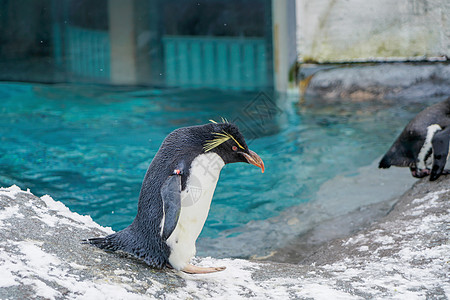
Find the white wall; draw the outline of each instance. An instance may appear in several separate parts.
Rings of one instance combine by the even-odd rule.
[[[277,91],[284,92],[289,89],[289,71],[296,62],[296,31],[295,25],[296,19],[296,12],[295,10],[296,4],[295,0],[272,0],[272,23],[273,45],[273,54],[274,86]]]
[[[134,1],[110,0],[108,2],[109,20],[110,48],[111,78],[111,82],[114,84],[137,84],[136,71],[135,45],[134,30]]]
[[[297,47],[300,61],[334,62],[339,61],[394,60],[417,59],[431,59],[444,56],[450,57],[450,0],[308,0],[296,0],[297,20]]]

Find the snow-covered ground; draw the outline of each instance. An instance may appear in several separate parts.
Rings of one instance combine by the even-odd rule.
[[[420,181],[400,199],[394,210],[385,218],[370,228],[351,237],[334,241],[309,258],[309,264],[299,265],[231,259],[195,258],[194,264],[208,266],[227,266],[226,271],[204,275],[190,275],[170,270],[153,270],[141,262],[124,254],[111,254],[81,243],[81,239],[108,234],[111,230],[98,225],[89,217],[70,212],[62,203],[53,200],[50,196],[36,197],[29,191],[23,191],[16,186],[0,188],[0,299],[141,299],[162,298],[166,299],[207,298],[230,299],[246,298],[263,299],[387,299],[403,299],[450,298],[450,246],[449,242],[450,222],[450,178],[442,178],[436,182]]]

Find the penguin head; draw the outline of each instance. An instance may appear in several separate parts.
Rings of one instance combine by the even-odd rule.
[[[225,163],[225,164],[239,162],[243,162],[251,164],[261,168],[262,173],[264,173],[264,164],[261,158],[253,151],[249,149],[243,136],[236,125],[231,123],[216,123],[214,122],[206,127],[208,131],[207,137],[203,145],[203,151],[206,153],[211,152],[215,153],[221,157]]]

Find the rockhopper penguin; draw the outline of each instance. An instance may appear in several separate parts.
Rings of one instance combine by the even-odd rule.
[[[388,168],[392,165],[402,167],[409,167],[413,177],[421,178],[430,175],[430,181],[436,180],[440,175],[449,174],[450,171],[444,169],[449,153],[450,125],[450,97],[444,101],[431,106],[419,113],[406,127],[379,163],[379,168]]]
[[[91,238],[86,241],[102,249],[111,251],[122,250],[142,259],[149,265],[156,268],[162,268],[167,265],[179,270],[189,273],[208,273],[222,270],[226,267],[199,267],[190,264],[190,260],[196,253],[195,243],[203,227],[208,214],[213,195],[222,167],[226,164],[238,162],[245,162],[260,167],[264,173],[264,163],[258,155],[249,149],[237,126],[230,123],[214,123],[210,124],[180,128],[174,131],[167,136],[152,161],[144,178],[139,198],[137,215],[131,225],[121,231],[102,238]]]

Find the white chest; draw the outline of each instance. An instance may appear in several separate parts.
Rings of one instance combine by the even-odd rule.
[[[211,202],[221,170],[224,165],[224,161],[216,154],[211,152],[199,156],[191,163],[190,173],[185,189],[181,194],[181,209],[177,225],[172,233],[166,242],[171,249],[171,254],[168,260],[175,269],[182,269],[196,253],[195,243],[203,227],[209,212]]]
[[[427,134],[423,145],[419,153],[417,160],[417,168],[420,169],[430,168],[430,167],[432,163],[432,157],[428,157],[426,156],[430,149],[432,149],[432,142],[433,138],[437,131],[441,130],[442,129],[439,125],[435,124],[434,124],[427,127]]]

